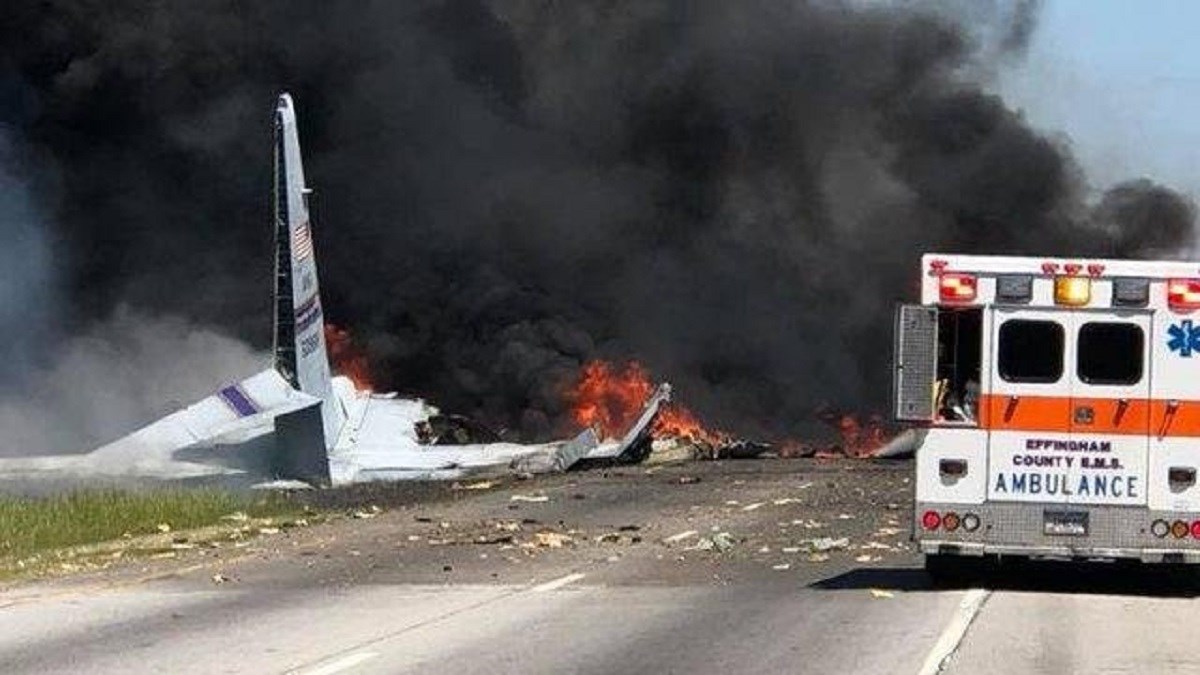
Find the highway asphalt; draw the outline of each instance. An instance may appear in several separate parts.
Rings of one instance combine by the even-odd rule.
[[[907,524],[908,465],[776,462],[718,463],[578,474],[540,481],[500,483],[475,490],[427,492],[416,500],[371,492],[383,512],[357,507],[359,515],[220,548],[186,550],[169,559],[126,561],[102,571],[11,584],[0,592],[0,673],[819,673],[1200,673],[1190,622],[1200,610],[1192,581],[1136,568],[1049,563],[988,571],[954,588],[934,587],[893,523]]]

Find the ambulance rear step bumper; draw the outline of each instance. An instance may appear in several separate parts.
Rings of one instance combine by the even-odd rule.
[[[1078,560],[1130,559],[1148,563],[1189,564],[1200,564],[1200,550],[1115,548],[1051,546],[1032,546],[974,543],[957,541],[951,542],[932,540],[922,540],[918,542],[920,552],[929,555],[956,555],[972,557],[997,556],[1064,558]]]
[[[1200,563],[1200,537],[1192,536],[1192,525],[1200,521],[1200,511],[1161,511],[1138,506],[997,502],[978,504],[958,504],[918,502],[913,515],[913,539],[919,551],[927,554],[977,556],[991,555],[1052,557],[1078,559],[1126,559],[1157,563]],[[979,527],[972,532],[961,525],[951,532],[942,527],[931,530],[923,527],[922,518],[928,510],[940,514],[942,518],[954,512],[961,521],[969,515],[979,518]],[[1151,530],[1155,520],[1170,524],[1182,522],[1189,531],[1183,536],[1156,536]],[[1061,522],[1076,522],[1082,525],[1082,531],[1073,533],[1047,527],[1049,520]]]

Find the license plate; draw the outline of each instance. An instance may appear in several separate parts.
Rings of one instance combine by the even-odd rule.
[[[1086,536],[1088,532],[1088,511],[1044,511],[1044,534],[1051,536]]]

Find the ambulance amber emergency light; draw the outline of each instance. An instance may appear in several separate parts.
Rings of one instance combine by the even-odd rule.
[[[1187,310],[1200,308],[1200,279],[1177,279],[1169,279],[1167,285],[1169,308],[1176,310]]]
[[[939,290],[939,298],[945,302],[972,302],[976,297],[977,281],[975,275],[947,272],[940,275]]]
[[[1055,304],[1070,306],[1080,306],[1087,305],[1091,298],[1091,281],[1089,277],[1069,276],[1056,276],[1055,281]]]

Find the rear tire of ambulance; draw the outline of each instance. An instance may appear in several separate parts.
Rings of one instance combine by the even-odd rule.
[[[926,572],[936,586],[959,585],[969,582],[982,573],[985,562],[981,558],[943,554],[926,554],[924,566]]]

